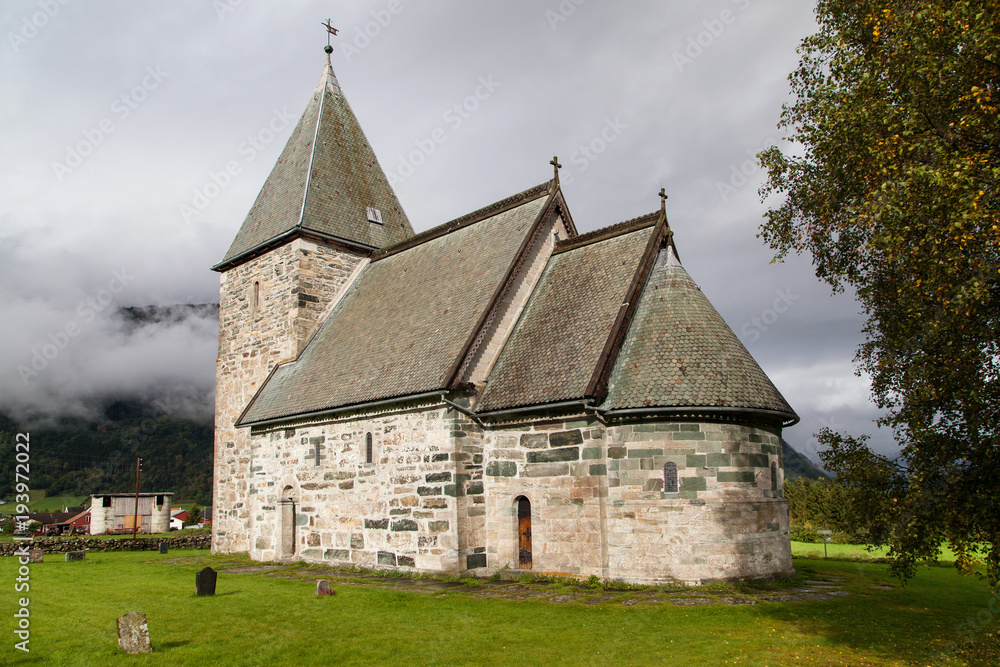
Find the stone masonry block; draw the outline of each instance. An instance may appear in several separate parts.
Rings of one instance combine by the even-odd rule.
[[[496,477],[514,477],[517,473],[517,463],[510,461],[490,461],[486,467],[486,475]]]
[[[532,449],[538,449],[548,447],[548,434],[523,434],[520,439],[520,445],[525,448]]]
[[[566,461],[575,461],[580,459],[580,447],[566,447],[566,448],[528,452],[527,457],[527,463],[546,463]]]
[[[587,460],[601,459],[601,447],[584,447],[582,453],[582,459]]]
[[[705,467],[707,464],[707,455],[686,455],[686,466],[690,468],[693,467]]]
[[[567,431],[552,433],[549,437],[549,443],[552,448],[576,446],[583,444],[583,437],[580,430]]]
[[[663,449],[632,449],[628,451],[628,458],[651,458],[655,456],[663,455]]]
[[[707,467],[727,467],[732,465],[731,460],[731,454],[711,453],[707,455],[707,461],[706,463]]]
[[[723,471],[718,473],[717,478],[719,482],[730,482],[751,483],[755,482],[755,474],[751,471],[745,471],[727,472]]]
[[[707,482],[705,477],[683,477],[681,480],[681,491],[705,491],[707,488]]]

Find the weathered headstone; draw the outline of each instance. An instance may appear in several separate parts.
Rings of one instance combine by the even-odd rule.
[[[41,549],[36,548],[29,550],[29,556],[28,554],[29,563],[43,563],[44,553]]]
[[[168,552],[168,544],[165,542],[160,542],[159,545],[159,554],[167,554]]]
[[[119,618],[117,622],[119,646],[128,654],[148,653],[152,652],[147,622],[146,615],[138,612],[131,612]]]
[[[217,572],[210,567],[206,567],[196,574],[196,590],[197,596],[210,596],[215,594],[217,579]]]
[[[316,590],[316,595],[332,595],[336,594],[334,590],[330,588],[327,580],[323,579],[317,581]]]
[[[81,561],[85,559],[85,551],[80,550],[78,551],[69,551],[65,553],[65,561]]]

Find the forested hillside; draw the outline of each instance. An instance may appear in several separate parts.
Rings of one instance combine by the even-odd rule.
[[[134,491],[136,458],[141,456],[140,492],[174,492],[174,502],[194,502],[203,505],[211,503],[213,444],[213,423],[168,415],[146,404],[127,401],[115,401],[106,407],[101,417],[95,420],[65,417],[50,425],[30,428],[30,456],[29,487],[33,490],[45,490],[49,496],[60,495],[84,496],[95,493]],[[0,415],[0,496],[10,496],[14,493],[15,435],[21,428],[10,416]]]

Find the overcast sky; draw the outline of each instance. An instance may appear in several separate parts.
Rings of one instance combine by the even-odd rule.
[[[323,72],[326,17],[340,30],[332,60],[341,85],[417,232],[551,178],[551,156],[561,158],[564,192],[581,233],[656,210],[660,186],[669,192],[668,213],[682,262],[803,419],[785,437],[815,460],[813,435],[823,424],[859,433],[875,433],[868,381],[855,375],[853,362],[862,323],[857,302],[816,281],[808,256],[771,265],[772,252],[756,237],[765,207],[756,191],[764,180],[751,155],[777,141],[780,106],[790,100],[787,76],[797,65],[796,47],[815,27],[811,4],[802,0],[636,0],[609,2],[595,0],[439,1],[251,3],[245,0],[100,2],[5,0],[0,6],[0,146],[0,306],[3,310],[0,407],[17,415],[82,409],[88,399],[160,384],[211,408],[216,342],[214,326],[192,322],[125,335],[109,313],[121,305],[217,302],[219,276],[208,269],[222,258]],[[885,452],[893,448],[889,433],[874,438]]]

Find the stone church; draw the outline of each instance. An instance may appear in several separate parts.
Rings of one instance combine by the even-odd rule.
[[[328,63],[318,86],[217,271],[221,277],[214,478],[213,552],[247,552],[255,560],[289,560],[413,571],[482,575],[508,569],[644,583],[769,577],[792,573],[780,430],[798,421],[795,413],[683,268],[664,209],[580,235],[556,177],[416,235]]]

